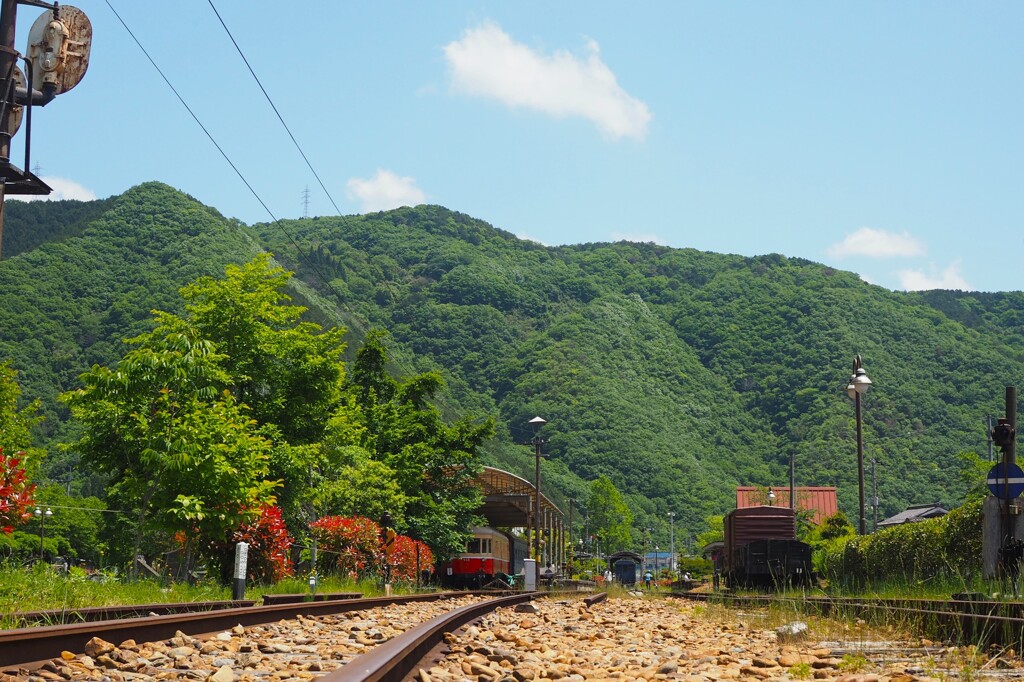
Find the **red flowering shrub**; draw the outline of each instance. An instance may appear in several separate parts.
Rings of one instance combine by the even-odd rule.
[[[21,460],[16,457],[6,457],[0,447],[0,530],[6,534],[13,533],[14,526],[23,523],[31,517],[30,509],[35,503],[33,494],[35,490],[35,485],[28,482],[23,468],[19,466]]]
[[[243,542],[248,543],[247,574],[250,579],[265,583],[275,582],[292,574],[292,565],[289,556],[289,551],[294,541],[290,535],[282,518],[281,508],[268,505],[262,507],[260,517],[252,523],[243,526],[232,534],[232,544]]]
[[[361,575],[380,571],[384,565],[381,526],[366,517],[347,518],[334,516],[322,518],[310,526],[322,552],[322,566],[335,566],[343,572]],[[391,580],[415,580],[417,573],[417,550],[420,570],[432,568],[434,561],[433,553],[425,543],[402,535],[396,535],[385,560],[391,566]]]
[[[419,570],[432,569],[434,558],[429,546],[422,542],[403,535],[396,535],[388,558],[388,562],[392,568],[391,574],[393,580],[415,580],[417,576],[417,548],[419,552],[418,559]]]
[[[321,551],[321,565],[335,566],[345,573],[355,573],[361,575],[378,567],[377,559],[381,546],[381,530],[378,524],[366,517],[350,517],[328,516],[311,524],[311,529]]]

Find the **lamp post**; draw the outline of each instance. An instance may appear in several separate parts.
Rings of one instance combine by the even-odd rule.
[[[49,506],[44,513],[39,507],[36,507],[34,514],[38,519],[39,517],[41,523],[40,528],[40,543],[39,558],[42,562],[44,555],[45,520],[53,515]]]
[[[674,580],[677,568],[677,563],[674,544],[674,522],[675,512],[669,511],[668,515],[670,519],[670,571]]]
[[[572,497],[568,498],[569,514],[568,533],[563,536],[563,547],[567,547],[567,552],[569,553],[568,560],[570,567],[574,564],[575,557],[574,552],[575,547],[572,541],[573,535],[573,506],[575,501]]]
[[[872,383],[862,366],[862,361],[859,354],[854,358],[852,375],[846,389],[849,396],[855,403],[857,452],[859,499],[859,534],[866,535],[865,490],[862,425],[861,396],[866,392]]]
[[[531,442],[534,446],[535,450],[535,489],[534,512],[534,530],[533,545],[534,557],[539,567],[541,561],[540,546],[540,534],[539,523],[540,519],[541,475],[541,470],[540,466],[541,456],[541,447],[544,442],[538,434],[542,426],[547,423],[542,417],[536,416],[528,422],[534,427],[534,436]]]
[[[651,528],[644,528],[643,541],[642,572],[646,572],[648,568],[647,548],[650,537],[652,530]]]

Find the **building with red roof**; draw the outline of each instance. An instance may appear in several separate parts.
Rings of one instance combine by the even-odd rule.
[[[837,513],[838,507],[835,487],[819,486],[797,486],[795,490],[796,494],[797,510],[809,510],[813,512],[810,519],[813,523],[819,525],[828,517]],[[739,486],[736,490],[736,508],[742,508],[772,504],[773,506],[790,507],[790,489],[788,485],[783,487]],[[774,500],[769,501],[767,493],[770,489],[775,495]]]

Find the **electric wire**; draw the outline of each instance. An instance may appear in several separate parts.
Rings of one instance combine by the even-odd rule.
[[[218,151],[274,221],[278,221],[277,218],[219,144],[164,73],[120,15],[111,4],[109,0],[105,0],[107,5],[164,81]]]
[[[334,199],[293,134],[274,102],[265,88],[221,15],[212,0],[207,1],[252,76],[294,145],[333,206],[338,216],[344,216]],[[397,296],[390,282],[383,280],[385,286],[393,296]],[[307,192],[306,207],[303,218],[308,217],[308,189]],[[321,275],[321,281],[325,281]]]
[[[212,0],[207,0],[210,6],[254,79],[299,153],[334,207],[339,216],[343,215],[341,211],[300,145],[293,134],[286,122],[249,62]]]
[[[103,0],[163,80],[206,135],[210,141],[272,219],[272,223],[285,234],[295,250],[298,257],[336,297],[340,304],[344,300],[340,293],[324,275],[314,262],[308,259],[291,233],[285,228],[283,223],[278,219],[216,140],[154,60],[109,0]]]

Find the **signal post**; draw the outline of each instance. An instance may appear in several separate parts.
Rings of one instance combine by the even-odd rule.
[[[57,96],[71,89],[80,82],[88,67],[92,36],[91,24],[84,13],[75,7],[37,0],[0,0],[0,256],[2,256],[3,204],[6,195],[49,195],[53,189],[31,172],[31,143],[32,109],[37,106],[45,106]],[[29,32],[26,52],[23,56],[15,47],[18,4],[28,5],[48,10],[36,19]],[[11,142],[25,119],[24,170],[11,163]]]
[[[1005,398],[1005,417],[999,419],[990,432],[991,440],[1002,450],[1002,459],[988,472],[987,483],[991,496],[985,498],[983,505],[983,553],[982,560],[983,578],[996,579],[1010,578],[1014,583],[1014,592],[1024,558],[1024,507],[1019,499],[1024,490],[1024,472],[1016,464],[1015,441],[1017,401],[1015,386],[1006,387]]]

